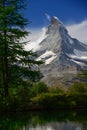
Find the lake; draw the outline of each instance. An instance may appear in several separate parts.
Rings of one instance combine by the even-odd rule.
[[[18,113],[11,114],[13,113],[7,114],[0,114],[0,130],[87,130],[87,115],[86,111],[68,111],[64,110],[66,111],[53,111],[47,112],[49,111],[45,112],[35,112],[21,113],[18,114]]]

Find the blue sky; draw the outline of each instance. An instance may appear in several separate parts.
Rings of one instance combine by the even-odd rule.
[[[62,21],[71,37],[76,38],[80,41],[87,44],[87,0],[26,0],[28,1],[27,8],[24,13],[27,18],[31,21],[31,24],[29,24],[28,28],[31,33],[28,38],[30,40],[31,44],[31,49],[33,45],[35,48],[41,40],[43,40],[45,33],[45,29],[50,23],[50,21],[48,19],[52,18],[52,16],[56,16]]]
[[[28,0],[28,4],[26,12],[25,10],[26,17],[32,21],[32,24],[28,26],[33,27],[39,27],[43,26],[47,24],[47,20],[46,19],[45,14],[49,14],[52,18],[52,16],[56,16],[65,24],[69,23],[70,22],[80,22],[85,19],[87,18],[87,0]]]

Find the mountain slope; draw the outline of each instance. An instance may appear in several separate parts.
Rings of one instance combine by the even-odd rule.
[[[42,60],[45,62],[40,68],[44,76],[44,78],[42,80],[46,82],[49,85],[53,85],[60,79],[64,79],[61,81],[67,82],[65,81],[70,80],[77,74],[81,67],[85,67],[85,63],[83,63],[87,61],[87,46],[76,39],[71,38],[68,33],[68,32],[63,24],[58,18],[54,16],[51,21],[51,23],[48,27],[47,31],[45,35],[45,39],[40,43],[40,48],[38,54],[38,56],[37,60],[43,59]]]

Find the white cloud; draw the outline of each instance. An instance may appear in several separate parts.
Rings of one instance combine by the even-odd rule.
[[[51,21],[51,18],[49,14],[45,13],[45,15],[48,21]]]
[[[67,25],[66,27],[68,31],[71,36],[71,37],[75,38],[84,43],[87,43],[87,20],[85,20],[80,23],[73,24],[71,25]]]
[[[27,41],[29,39],[30,42],[26,45],[25,44],[25,49],[28,50],[29,50],[33,49],[35,52],[38,48],[39,50],[40,45],[38,44],[45,38],[46,38],[47,35],[45,35],[47,30],[47,29],[48,28],[44,27],[41,29],[32,29],[30,32],[32,33],[27,37]]]

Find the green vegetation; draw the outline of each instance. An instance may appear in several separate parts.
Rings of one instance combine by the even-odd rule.
[[[30,91],[31,97],[34,97],[38,95],[39,94],[45,93],[48,92],[48,88],[46,84],[42,82],[40,82],[34,85],[33,86]]]
[[[85,83],[83,83],[77,82],[72,85],[68,91],[64,91],[59,88],[50,88],[46,86],[43,82],[41,82],[33,85],[29,85],[29,83],[24,85],[20,85],[16,88],[14,88],[10,89],[10,94],[8,98],[4,99],[3,100],[1,96],[0,99],[0,110],[16,111],[20,111],[39,110],[45,110],[50,109],[48,110],[61,109],[67,109],[65,110],[74,109],[85,109],[87,106],[87,88]]]
[[[48,92],[43,93],[45,92],[43,90],[42,93],[38,94],[35,96],[31,98],[31,109],[62,109],[60,108],[64,109],[67,108],[65,109],[69,108],[67,109],[82,108],[86,108],[87,106],[87,87],[85,83],[83,83],[77,82],[73,84],[68,91],[63,91],[62,89],[58,88],[50,88],[49,87]]]

